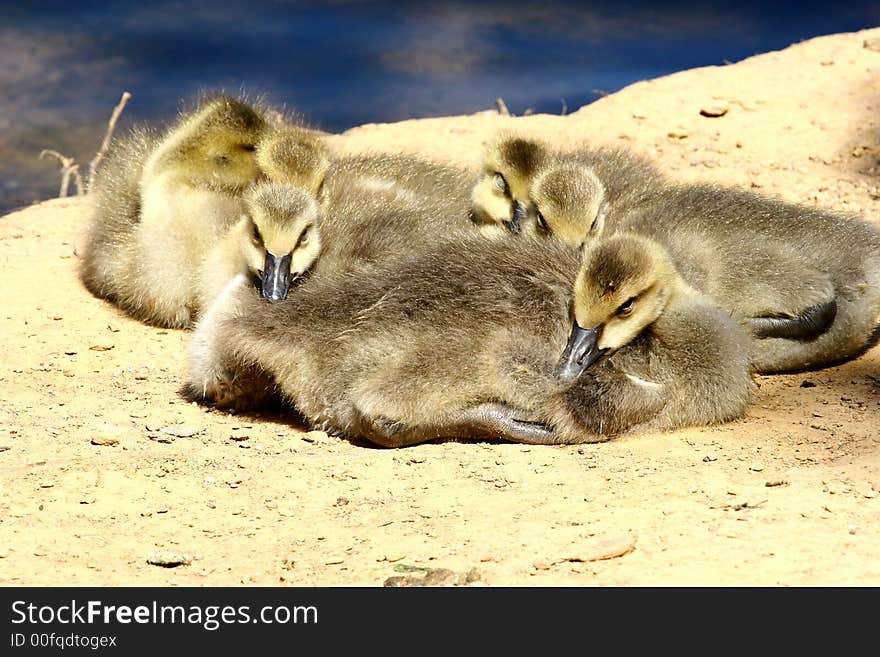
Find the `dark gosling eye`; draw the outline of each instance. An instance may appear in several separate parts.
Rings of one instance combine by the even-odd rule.
[[[622,317],[628,316],[632,312],[634,305],[635,297],[632,297],[620,305],[616,312],[616,315]]]
[[[243,151],[249,152],[253,152],[256,150],[256,146],[253,144],[243,144],[241,147]]]
[[[304,246],[308,242],[309,238],[310,231],[310,227],[306,227],[301,233],[296,246]]]
[[[252,235],[254,240],[258,243],[262,243],[262,237],[259,229],[257,225],[255,223],[253,226]]]
[[[543,232],[547,233],[551,232],[550,231],[549,227],[543,214],[539,211],[537,211],[537,222],[539,227]]]

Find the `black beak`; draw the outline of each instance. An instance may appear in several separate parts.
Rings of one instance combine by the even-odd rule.
[[[525,213],[525,208],[523,204],[519,202],[515,202],[512,218],[508,222],[504,222],[505,227],[509,230],[509,232],[515,235],[519,234],[521,230],[521,223]]]
[[[261,284],[261,296],[265,299],[271,302],[277,302],[286,299],[290,284],[291,253],[280,257],[268,252],[267,251]]]
[[[590,329],[583,329],[575,321],[565,350],[557,366],[555,374],[561,380],[565,382],[571,382],[575,380],[604,354],[608,349],[598,349],[597,344],[602,330],[601,326]]]

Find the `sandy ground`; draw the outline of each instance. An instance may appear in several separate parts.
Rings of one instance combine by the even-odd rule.
[[[145,327],[86,293],[76,277],[76,248],[89,213],[88,199],[58,199],[0,219],[3,350],[0,392],[0,585],[382,585],[388,577],[421,576],[428,569],[450,569],[434,581],[491,585],[879,585],[880,566],[880,346],[840,367],[790,376],[757,377],[758,388],[746,419],[722,426],[632,437],[599,445],[544,447],[486,443],[431,443],[397,451],[370,448],[303,431],[280,416],[235,416],[189,404],[179,396],[188,333]],[[879,30],[820,38],[732,65],[694,70],[636,84],[567,116],[506,117],[495,113],[362,126],[333,139],[342,151],[404,150],[475,166],[484,142],[499,129],[514,128],[572,148],[581,142],[623,144],[654,157],[671,176],[685,180],[718,180],[809,204],[852,211],[880,222],[880,53],[862,45]],[[157,551],[189,558],[190,564],[169,568],[147,563]],[[700,109],[726,104],[724,117],[704,117]]]

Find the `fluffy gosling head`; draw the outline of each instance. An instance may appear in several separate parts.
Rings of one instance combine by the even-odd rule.
[[[236,193],[241,191],[258,177],[259,170],[254,156],[256,145],[268,125],[263,117],[247,104],[234,98],[222,96],[206,101],[192,114],[184,118],[172,132],[167,142],[156,154],[152,168],[170,169],[194,186]]]
[[[538,236],[551,236],[573,246],[581,246],[588,240],[598,237],[603,231],[608,208],[603,184],[590,168],[570,163],[558,163],[545,168],[536,175],[529,190],[528,214],[530,219],[529,224]]]
[[[617,235],[588,244],[584,250],[580,269],[574,285],[572,304],[572,329],[568,343],[557,367],[557,376],[564,381],[573,381],[603,355],[616,350],[630,342],[659,317],[671,299],[684,285],[667,251],[658,242],[631,234]]]
[[[471,219],[486,236],[502,235],[507,232],[515,234],[519,233],[532,178],[547,158],[547,152],[544,146],[535,141],[519,137],[503,137],[488,147],[481,174],[472,191]]]
[[[261,171],[271,180],[285,183],[299,187],[316,197],[324,180],[330,164],[327,148],[314,136],[302,130],[289,128],[272,132],[257,144],[256,159]]]
[[[241,249],[250,271],[260,278],[261,296],[271,302],[286,299],[291,283],[310,269],[319,255],[321,246],[318,224],[318,207],[314,197],[303,189],[282,183],[265,182],[254,185],[245,198],[248,212],[244,228]]]

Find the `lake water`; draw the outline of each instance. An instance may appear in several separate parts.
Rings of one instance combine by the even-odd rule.
[[[587,3],[537,1],[404,3],[359,1],[311,2],[258,1],[113,3],[81,1],[27,3],[0,0],[0,212],[57,195],[59,176],[55,161],[38,160],[39,150],[50,147],[87,164],[97,149],[110,113],[124,89],[133,93],[117,129],[122,132],[135,121],[165,121],[202,89],[265,93],[271,101],[297,111],[312,125],[334,132],[363,123],[469,113],[492,107],[501,96],[512,113],[570,111],[631,83],[698,66],[724,64],[820,35],[880,26],[880,1],[827,4],[740,1],[729,3],[599,1]]]

